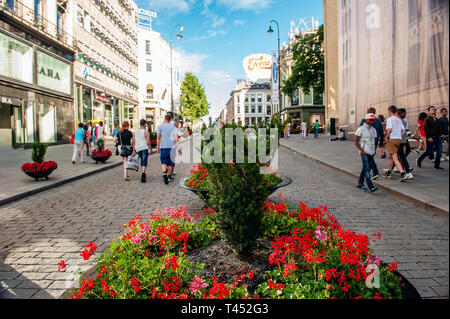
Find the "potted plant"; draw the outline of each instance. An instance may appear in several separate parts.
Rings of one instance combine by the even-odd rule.
[[[33,178],[37,181],[40,178],[44,178],[48,179],[48,177],[57,167],[57,163],[53,161],[44,161],[45,154],[48,146],[49,145],[45,143],[36,142],[31,145],[32,149],[32,157],[33,163],[26,163],[22,165],[21,169],[24,173]]]
[[[104,163],[112,156],[112,152],[110,150],[104,149],[104,139],[99,139],[97,142],[97,149],[92,151],[91,156],[92,159],[97,163],[99,162]]]

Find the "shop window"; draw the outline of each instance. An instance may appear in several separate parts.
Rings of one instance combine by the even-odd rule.
[[[33,48],[0,32],[0,75],[12,78],[33,84]]]
[[[55,107],[48,105],[40,104],[39,107],[39,142],[52,143],[56,142],[56,122],[55,120],[56,116]]]
[[[303,104],[307,105],[311,105],[313,102],[311,91],[307,94],[304,94],[303,97]]]
[[[25,101],[24,104],[26,115],[26,143],[31,143],[35,142],[35,117],[34,106],[34,102],[29,102]]]

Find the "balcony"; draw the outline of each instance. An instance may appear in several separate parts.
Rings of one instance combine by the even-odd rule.
[[[62,28],[54,24],[35,12],[35,10],[28,7],[21,2],[16,0],[0,0],[0,13],[8,17],[14,22],[18,22],[22,25],[44,36],[50,40],[74,52],[74,46],[73,37],[66,32],[62,30]]]

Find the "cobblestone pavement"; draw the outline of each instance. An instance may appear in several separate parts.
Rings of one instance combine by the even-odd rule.
[[[73,281],[73,272],[79,265],[84,272],[92,266],[93,261],[83,261],[79,255],[84,246],[92,239],[98,246],[98,253],[102,252],[111,241],[120,235],[120,226],[137,214],[147,215],[157,209],[184,204],[197,206],[201,203],[193,194],[178,187],[176,183],[167,186],[162,183],[158,157],[151,156],[150,161],[151,165],[147,184],[140,184],[138,173],[128,182],[122,181],[120,167],[20,200],[0,208],[0,298],[59,298]],[[351,177],[286,150],[280,149],[280,173],[293,177],[293,183],[283,190],[284,197],[291,203],[302,201],[311,206],[327,204],[330,211],[336,215],[343,226],[349,229],[369,235],[378,231],[383,232],[383,239],[376,244],[375,251],[387,262],[399,260],[399,269],[418,289],[422,297],[448,297],[449,251],[448,218],[430,215],[420,208],[383,192],[372,194],[362,193],[355,188],[355,182]],[[187,176],[191,165],[183,164],[177,167],[177,179]],[[64,272],[57,272],[57,263],[62,259],[67,260],[68,270]]]

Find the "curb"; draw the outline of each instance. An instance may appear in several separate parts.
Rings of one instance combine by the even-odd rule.
[[[117,162],[119,163],[109,164],[108,166],[98,169],[79,175],[62,180],[49,185],[48,185],[28,191],[5,198],[0,201],[0,206],[11,203],[32,195],[54,188],[86,177],[117,167],[123,164],[122,162]]]
[[[449,217],[449,211],[446,210],[438,206],[429,203],[388,187],[377,182],[378,181],[372,181],[378,188],[388,192],[404,199],[411,201],[417,205],[421,207],[425,208],[425,210],[432,213],[436,213],[440,215],[445,217]],[[306,154],[300,152],[286,145],[280,144],[284,148],[294,153],[304,157],[331,168],[337,170],[350,176],[359,178],[359,175],[345,170],[332,165],[328,163],[318,159]]]

